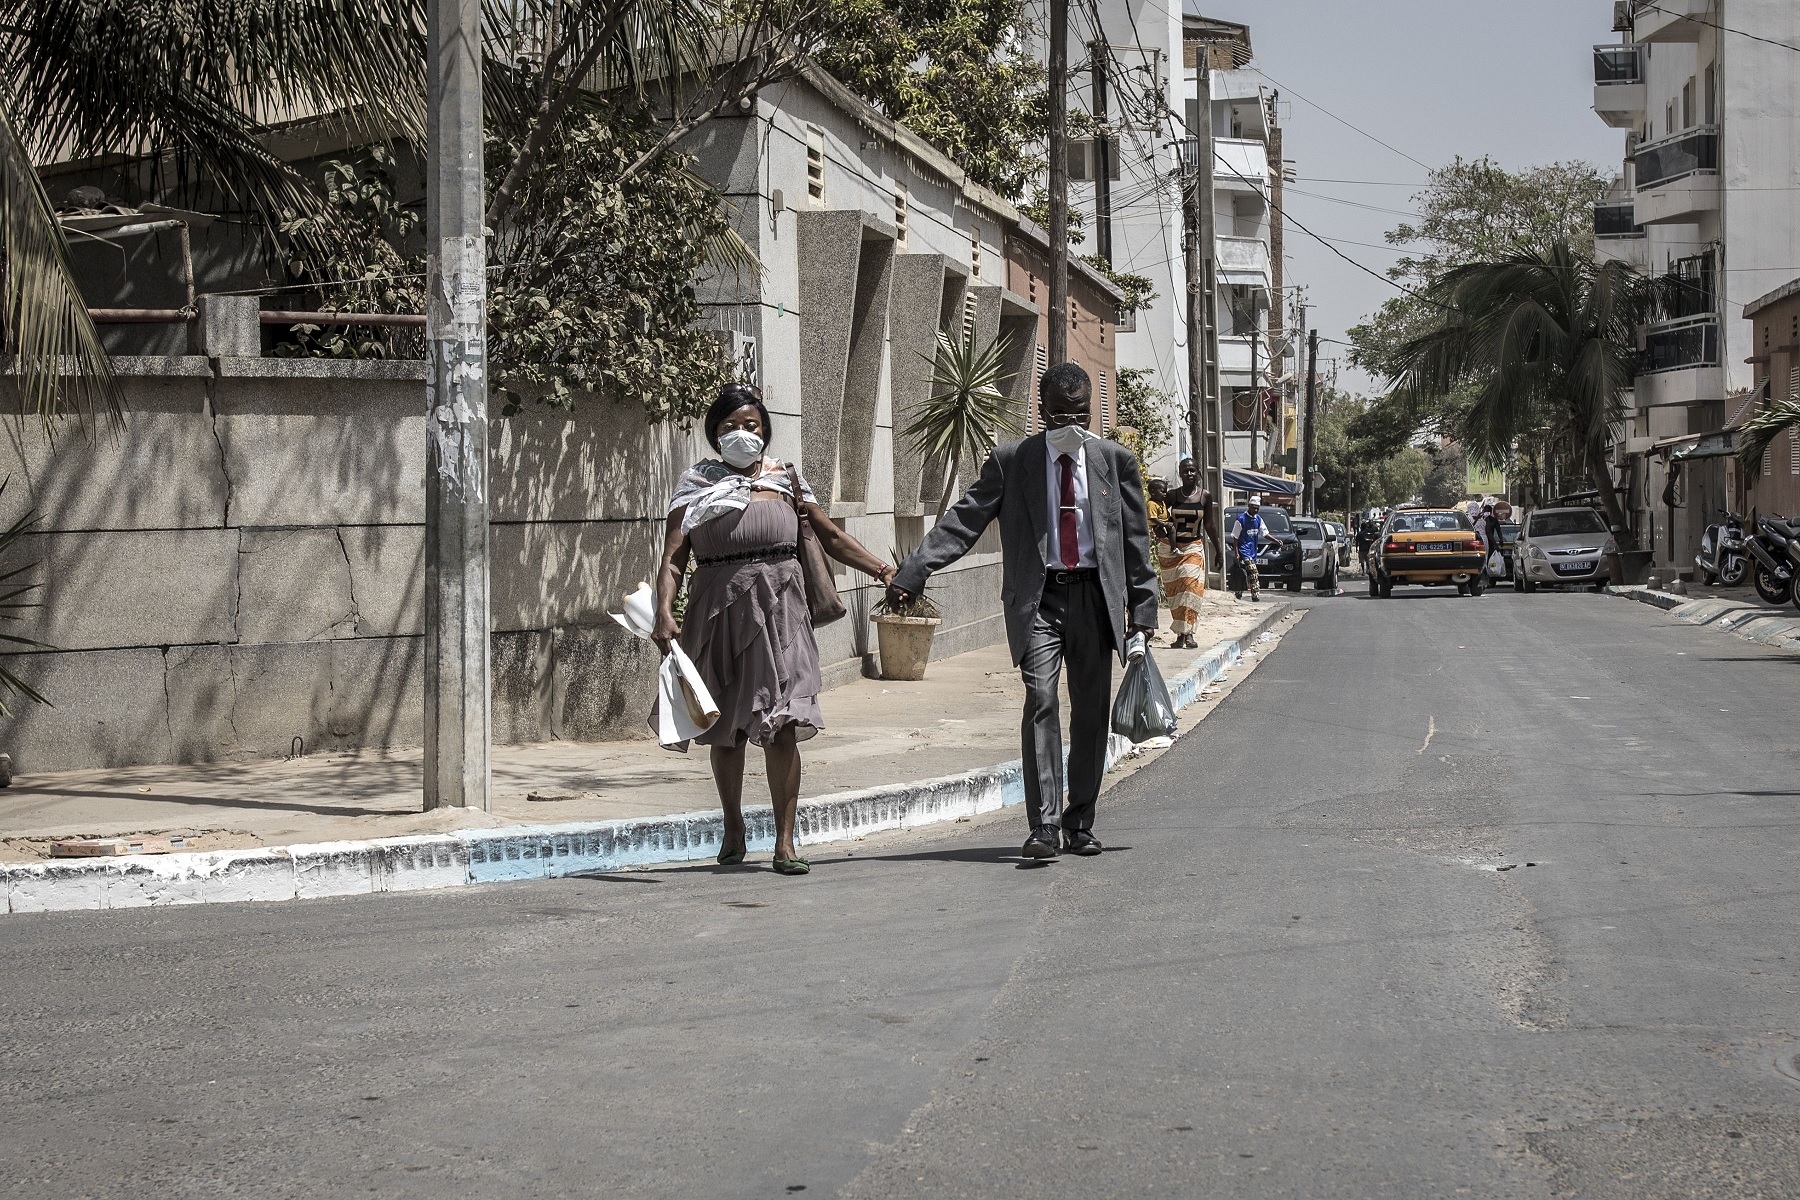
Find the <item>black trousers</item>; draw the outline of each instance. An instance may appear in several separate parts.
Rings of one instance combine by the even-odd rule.
[[[1047,583],[1020,667],[1027,694],[1022,725],[1022,749],[1027,814],[1031,827],[1060,824],[1066,830],[1091,830],[1104,764],[1110,723],[1112,666],[1115,653],[1101,585],[1096,578],[1068,584]],[[1066,663],[1072,716],[1067,776],[1068,800],[1064,805],[1064,768],[1058,687]]]

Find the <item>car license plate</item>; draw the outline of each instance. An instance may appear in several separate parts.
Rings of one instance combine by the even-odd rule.
[[[1574,562],[1559,562],[1553,565],[1558,574],[1580,574],[1590,572],[1595,568],[1596,564],[1592,561],[1578,561]]]
[[[1418,543],[1416,549],[1421,552],[1442,552],[1449,551],[1453,548],[1451,544],[1446,542],[1433,542],[1429,543]]]

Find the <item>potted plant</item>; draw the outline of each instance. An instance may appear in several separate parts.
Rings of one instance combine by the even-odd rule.
[[[1020,432],[1000,385],[1013,376],[1005,367],[1011,340],[1000,336],[978,350],[971,330],[958,342],[940,332],[933,366],[931,395],[913,410],[911,423],[902,431],[925,463],[942,470],[943,485],[937,512],[941,517],[957,494],[960,468],[980,455],[990,453],[1001,437]],[[923,680],[935,632],[942,622],[942,612],[922,593],[901,609],[883,599],[872,609],[871,619],[877,626],[882,679]],[[896,565],[904,560],[894,551]]]
[[[895,607],[884,598],[873,607],[870,620],[876,625],[881,677],[886,680],[916,681],[924,678],[936,629],[942,624],[942,613],[932,601],[921,593],[904,606]]]

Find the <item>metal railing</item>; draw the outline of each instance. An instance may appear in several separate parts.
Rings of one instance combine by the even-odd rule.
[[[1637,148],[1632,159],[1635,169],[1636,191],[1641,192],[1700,172],[1717,172],[1719,168],[1719,131],[1717,126],[1701,126]]]
[[[1595,82],[1597,86],[1637,84],[1643,82],[1643,64],[1640,46],[1601,45],[1594,47],[1594,64]]]
[[[1596,238],[1627,238],[1644,236],[1644,228],[1635,222],[1635,204],[1630,201],[1597,203],[1594,208],[1593,227]]]
[[[1715,313],[1651,326],[1645,333],[1646,343],[1639,374],[1719,365],[1719,321]]]

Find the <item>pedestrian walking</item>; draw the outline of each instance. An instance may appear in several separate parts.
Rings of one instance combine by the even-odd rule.
[[[714,779],[725,817],[718,863],[730,866],[744,861],[747,837],[741,802],[747,743],[763,748],[776,826],[773,869],[788,876],[808,873],[810,864],[798,855],[795,831],[801,767],[798,745],[825,727],[818,699],[822,687],[817,649],[798,553],[801,519],[809,522],[821,548],[833,558],[887,584],[894,570],[833,523],[798,470],[763,453],[774,432],[760,390],[740,383],[724,387],[705,417],[705,435],[721,458],[703,460],[684,472],[669,503],[663,555],[657,581],[657,618],[652,638],[665,654],[676,639],[695,664],[721,715],[696,741],[709,747]],[[679,626],[673,614],[674,596],[691,557],[696,566]]]
[[[1484,552],[1484,569],[1491,578],[1498,578],[1504,574],[1504,557],[1503,552],[1504,538],[1499,517],[1492,502],[1484,502],[1474,523],[1476,533]],[[1501,561],[1497,563],[1493,561],[1495,555],[1501,555]]]
[[[1258,555],[1262,539],[1267,533],[1266,524],[1260,514],[1260,496],[1253,494],[1248,497],[1245,509],[1235,521],[1229,538],[1234,546],[1243,576],[1242,581],[1249,591],[1252,601],[1259,601],[1260,582],[1258,566]],[[1242,589],[1234,592],[1237,599],[1242,599]]]
[[[1092,831],[1109,730],[1112,656],[1124,661],[1128,637],[1154,631],[1157,623],[1156,577],[1150,558],[1147,504],[1136,461],[1123,447],[1087,433],[1092,411],[1092,381],[1078,364],[1060,362],[1044,372],[1038,387],[1044,431],[995,449],[967,494],[945,513],[887,586],[890,604],[905,605],[924,588],[930,576],[968,552],[992,522],[999,522],[1003,562],[1003,603],[1009,646],[1026,688],[1022,733],[1026,815],[1032,828],[1022,850],[1026,858],[1054,858],[1062,851],[1091,856],[1104,848]],[[1067,662],[1071,719],[1066,806],[1057,683]]]
[[[1212,496],[1201,483],[1199,470],[1194,458],[1181,459],[1177,472],[1182,487],[1168,497],[1169,534],[1158,546],[1166,602],[1170,610],[1174,636],[1173,648],[1198,648],[1194,633],[1205,588],[1206,538],[1212,536],[1211,521]]]
[[[1372,515],[1363,517],[1359,520],[1356,538],[1356,543],[1359,565],[1366,575],[1368,568],[1368,562],[1373,544],[1379,534],[1380,522]]]

